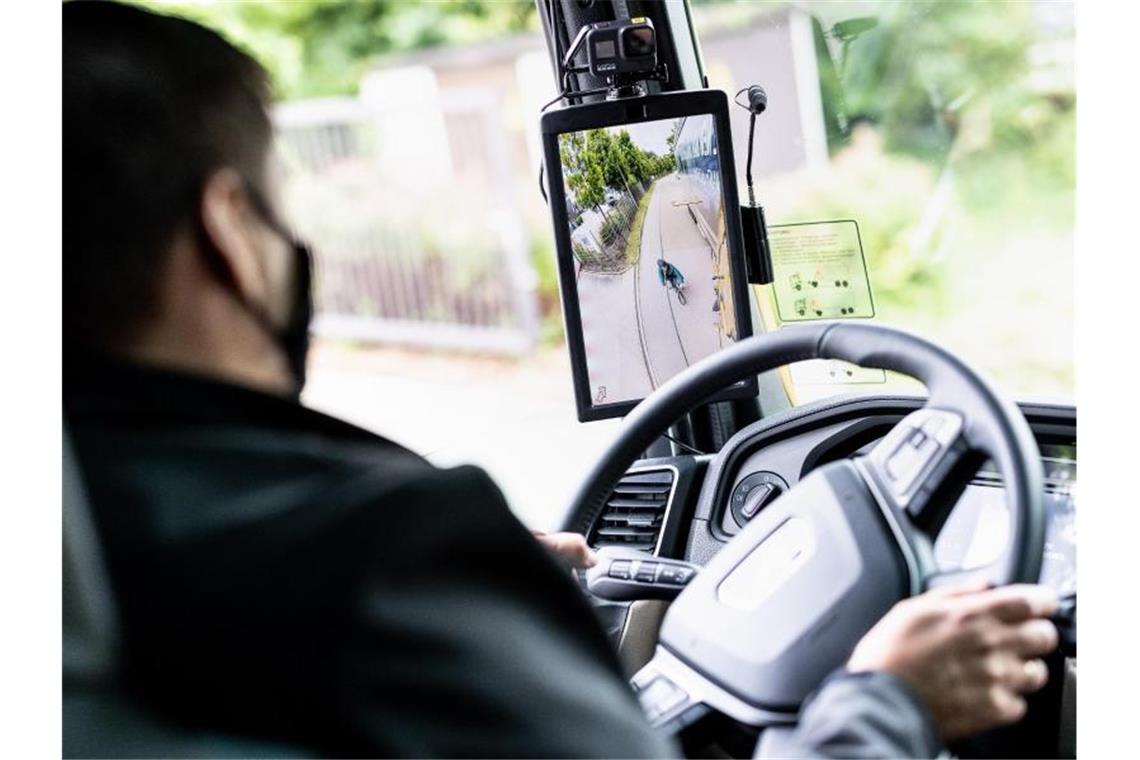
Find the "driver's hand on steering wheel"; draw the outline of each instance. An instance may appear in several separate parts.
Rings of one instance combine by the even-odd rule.
[[[597,556],[589,546],[584,536],[578,533],[568,532],[545,533],[540,531],[531,531],[540,544],[574,569],[587,569],[597,564]]]
[[[857,645],[846,667],[852,672],[887,671],[901,678],[922,698],[930,710],[943,740],[948,742],[1019,720],[1027,712],[1024,696],[1045,686],[1048,670],[1041,658],[1058,647],[1058,632],[1047,618],[1057,610],[1057,595],[1049,588],[1031,585],[1014,585],[991,589],[976,584],[971,586],[939,589],[899,602]]]

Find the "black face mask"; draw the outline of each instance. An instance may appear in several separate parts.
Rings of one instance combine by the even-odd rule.
[[[276,337],[286,357],[289,368],[293,377],[296,395],[299,396],[306,382],[306,365],[310,342],[310,328],[314,309],[312,289],[312,253],[308,245],[289,236],[289,240],[295,258],[294,293],[289,318],[284,328],[276,332]]]
[[[277,218],[258,191],[248,182],[247,191],[254,209],[271,230],[288,242],[293,252],[294,263],[293,292],[289,316],[284,327],[277,327],[265,308],[260,305],[241,298],[247,310],[275,340],[283,352],[294,382],[294,394],[299,397],[306,380],[306,364],[310,341],[309,331],[314,309],[312,289],[313,257],[309,246],[296,238]]]

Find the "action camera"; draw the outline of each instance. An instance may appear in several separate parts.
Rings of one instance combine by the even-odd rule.
[[[652,22],[645,16],[590,25],[586,38],[588,64],[591,74],[600,77],[611,77],[615,75],[653,72],[657,65],[657,49],[655,32]]]

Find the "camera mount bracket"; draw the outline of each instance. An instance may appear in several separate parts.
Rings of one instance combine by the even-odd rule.
[[[664,63],[659,63],[652,71],[629,73],[618,73],[606,77],[606,83],[609,89],[605,99],[610,100],[615,100],[623,98],[645,96],[644,82],[655,81],[664,83],[669,81],[668,66]]]

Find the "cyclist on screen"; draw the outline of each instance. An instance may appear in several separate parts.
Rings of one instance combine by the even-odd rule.
[[[683,275],[679,269],[664,259],[657,259],[657,271],[662,286],[670,285],[678,290],[684,286],[685,280]]]

